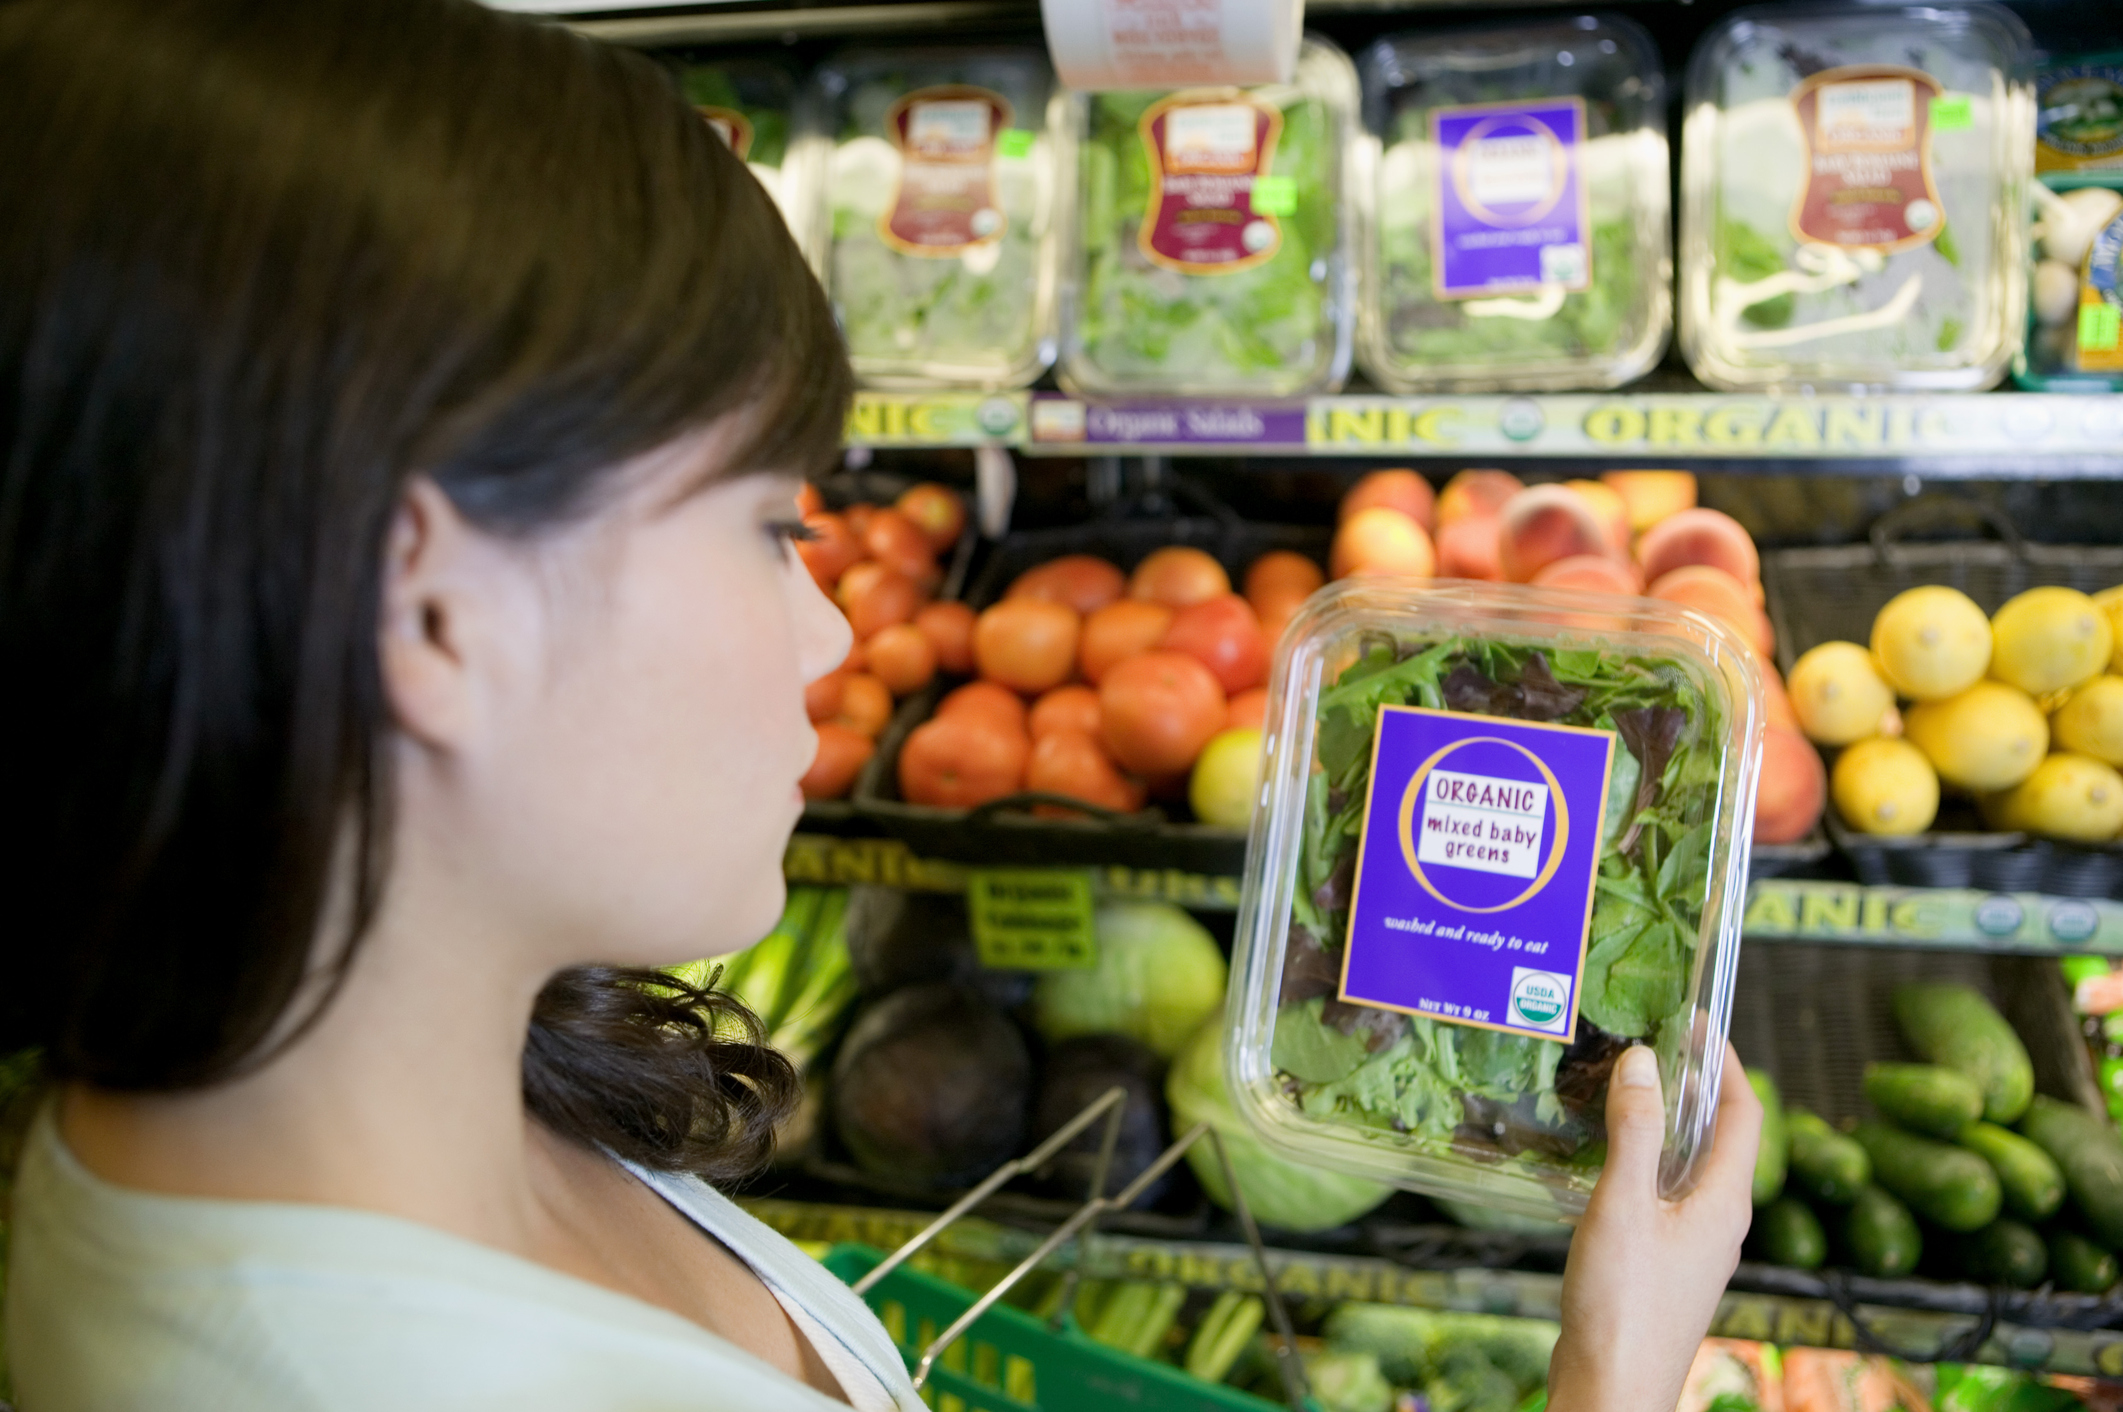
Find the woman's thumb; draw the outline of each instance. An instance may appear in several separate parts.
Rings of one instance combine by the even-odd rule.
[[[1606,1109],[1608,1148],[1603,1181],[1630,1193],[1655,1194],[1665,1128],[1661,1086],[1656,1055],[1649,1047],[1638,1045],[1627,1049],[1617,1060],[1610,1078]]]

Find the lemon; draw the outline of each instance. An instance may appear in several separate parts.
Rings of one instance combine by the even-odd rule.
[[[1868,834],[1909,835],[1925,831],[1935,818],[1939,800],[1939,779],[1924,754],[1906,741],[1878,738],[1859,742],[1841,753],[1831,775],[1831,791],[1838,813],[1852,827]]]
[[[1874,618],[1870,646],[1882,675],[1899,693],[1914,700],[1935,700],[1958,694],[1982,678],[1991,661],[1992,627],[1980,607],[1960,591],[1938,584],[1909,589],[1889,601]]]
[[[1827,642],[1810,649],[1795,662],[1787,683],[1787,693],[1803,732],[1817,744],[1845,745],[1879,734],[1882,719],[1894,706],[1894,695],[1865,648],[1850,642]]]
[[[1189,782],[1189,802],[1198,820],[1220,828],[1247,829],[1260,788],[1262,733],[1258,728],[1244,727],[1223,730],[1209,741],[1195,762]]]
[[[2081,754],[2062,752],[2048,756],[2026,780],[1997,800],[1994,819],[2004,827],[2077,842],[2109,841],[2123,830],[2123,776],[2106,763]]]
[[[2000,682],[1986,680],[1947,700],[1912,704],[1905,717],[1905,737],[1925,754],[1944,782],[1973,791],[2002,790],[2021,783],[2040,763],[2048,749],[2048,723],[2028,694]]]
[[[2092,596],[2094,603],[2103,609],[2109,621],[2113,642],[2109,670],[2123,675],[2123,584],[2102,591]]]
[[[2052,734],[2059,749],[2083,753],[2112,765],[2123,765],[2123,676],[2101,675],[2073,692],[2052,717]]]
[[[2104,670],[2110,663],[2115,638],[2107,613],[2088,596],[2073,589],[2050,586],[2030,590],[2008,601],[1991,620],[1994,645],[1989,674],[2034,696],[2081,684]]]

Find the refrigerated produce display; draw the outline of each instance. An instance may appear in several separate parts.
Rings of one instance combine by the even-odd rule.
[[[1689,1189],[1728,1037],[1768,1113],[1746,1251],[1680,1403],[1692,1412],[2123,1408],[2123,155],[2123,12],[2093,0],[1870,6],[1629,0],[1598,10],[1314,0],[1290,81],[1071,93],[1054,79],[1029,2],[756,4],[575,16],[582,33],[647,51],[780,200],[828,289],[860,381],[841,468],[805,490],[803,564],[847,618],[854,646],[805,699],[818,736],[781,924],[755,946],[687,968],[740,997],[802,1073],[805,1097],[744,1204],[862,1290],[941,1405],[1014,1412],[1090,1405],[1090,1386],[1149,1407],[1287,1406],[1296,1384],[1332,1412],[1533,1412],[1543,1406],[1571,1228],[1602,1168],[1607,1075],[1629,1044],[1658,1054],[1668,1107],[1664,1189]],[[946,1347],[936,1337],[1094,1199],[1122,1193]],[[0,1174],[35,1091],[34,1056],[0,1056]],[[929,1224],[998,1169],[1060,1144],[937,1233]]]

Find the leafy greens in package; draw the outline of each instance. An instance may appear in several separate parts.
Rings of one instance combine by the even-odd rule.
[[[1761,725],[1761,687],[1745,646],[1701,617],[1635,603],[1591,616],[1582,598],[1506,585],[1350,585],[1316,597],[1286,636],[1270,688],[1267,823],[1248,859],[1228,1052],[1235,1103],[1273,1149],[1293,1157],[1448,1198],[1537,1216],[1575,1218],[1603,1164],[1605,1086],[1615,1060],[1632,1043],[1656,1047],[1670,1119],[1663,1181],[1669,1195],[1688,1189],[1709,1136],[1738,940]]]
[[[1670,238],[1663,80],[1657,50],[1638,26],[1615,17],[1586,17],[1381,39],[1361,55],[1367,206],[1359,355],[1372,380],[1395,392],[1611,387],[1630,380],[1658,361],[1670,325]]]
[[[822,272],[859,377],[875,385],[1005,388],[1028,385],[1053,361],[1061,127],[1054,80],[1043,53],[1016,49],[853,52],[823,66],[816,79],[832,142],[823,179]]]
[[[1065,302],[1062,372],[1067,385],[1083,392],[1292,396],[1338,389],[1347,374],[1352,349],[1354,279],[1346,153],[1357,101],[1354,71],[1346,55],[1321,39],[1305,39],[1291,84],[1086,95],[1082,100],[1075,238]]]
[[[1890,5],[1759,7],[1729,15],[1706,37],[1689,63],[1683,148],[1680,305],[1681,347],[1697,376],[1714,387],[1977,389],[1998,381],[2025,334],[2028,187],[2033,167],[2034,104],[2025,69],[2030,40],[2020,20],[2000,6],[1973,3],[1951,7]]]

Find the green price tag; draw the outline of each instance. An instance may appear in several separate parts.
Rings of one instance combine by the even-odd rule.
[[[1934,97],[1929,106],[1931,125],[1934,131],[1954,131],[1967,130],[1973,126],[1974,118],[1972,98],[1964,95]]]
[[[969,873],[966,898],[970,926],[981,965],[994,969],[1085,969],[1096,964],[1096,946],[1091,878],[1088,872],[1059,869],[980,869]]]
[[[2079,309],[2078,346],[2081,351],[2104,352],[2115,351],[2123,342],[2123,309],[2108,303],[2084,304]]]
[[[1030,130],[1011,128],[1000,130],[996,137],[995,150],[999,156],[1011,159],[1022,159],[1031,153],[1036,135]]]
[[[1297,207],[1297,191],[1295,179],[1289,176],[1264,175],[1255,178],[1251,192],[1251,207],[1256,214],[1284,216],[1295,214]]]

